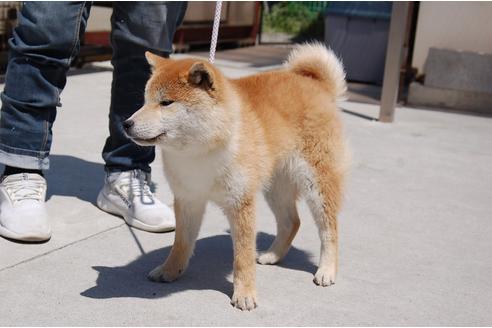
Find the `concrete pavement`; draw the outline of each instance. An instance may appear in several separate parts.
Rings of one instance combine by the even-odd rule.
[[[0,325],[251,325],[492,325],[492,119],[487,118],[398,107],[395,124],[382,124],[362,117],[377,117],[378,106],[348,102],[342,104],[342,116],[353,155],[353,165],[347,188],[345,205],[339,219],[341,263],[336,285],[325,288],[315,286],[312,281],[319,255],[319,243],[316,229],[305,204],[300,204],[301,228],[286,259],[278,266],[257,266],[258,309],[250,313],[235,310],[228,304],[232,291],[232,248],[226,219],[216,207],[209,205],[194,256],[185,275],[173,284],[157,284],[146,280],[146,273],[165,258],[173,242],[173,233],[155,234],[129,229],[121,219],[102,212],[95,207],[96,195],[102,185],[103,163],[100,154],[107,132],[111,72],[99,64],[96,73],[70,76],[62,98],[63,107],[58,112],[51,158],[52,169],[47,172],[49,201],[53,238],[46,244],[20,244],[0,239]],[[266,249],[275,236],[274,218],[260,195],[258,218],[258,250]],[[243,76],[266,68],[219,58],[218,63],[229,76]],[[153,178],[157,184],[157,196],[171,204],[172,197],[162,172],[159,154],[153,165]]]

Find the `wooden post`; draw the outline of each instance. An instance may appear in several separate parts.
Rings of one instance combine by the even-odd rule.
[[[409,3],[407,2],[394,1],[393,4],[390,25],[389,36],[386,54],[385,66],[381,99],[381,105],[379,117],[379,122],[393,122],[398,93],[400,73],[402,58],[407,16]]]

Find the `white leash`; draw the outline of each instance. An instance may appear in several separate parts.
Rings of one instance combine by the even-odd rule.
[[[216,4],[214,20],[210,49],[209,62],[214,64],[216,48],[217,44],[219,27],[220,24],[221,12],[222,1],[217,1]]]

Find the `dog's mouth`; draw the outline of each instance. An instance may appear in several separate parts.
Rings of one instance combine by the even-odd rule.
[[[166,136],[167,134],[168,133],[164,132],[155,137],[144,139],[146,138],[131,137],[131,138],[135,143],[140,144],[148,145],[150,144],[154,144],[162,137]]]

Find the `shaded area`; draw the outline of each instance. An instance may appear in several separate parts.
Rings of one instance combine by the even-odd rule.
[[[379,105],[381,96],[381,86],[356,82],[348,82],[347,84],[348,88],[347,97],[349,101],[359,102],[362,103],[375,104]]]
[[[53,195],[75,197],[83,201],[96,205],[97,195],[103,186],[105,177],[105,171],[104,164],[85,160],[77,157],[66,155],[50,155],[50,169],[43,171],[44,176],[47,181],[47,191],[46,198],[47,202]],[[158,186],[153,180],[149,185],[152,191],[155,192]],[[4,165],[0,163],[0,172],[4,172]]]
[[[197,240],[195,251],[187,270],[179,279],[171,283],[157,283],[149,281],[146,277],[149,271],[163,262],[169,254],[171,246],[156,250],[141,256],[126,265],[115,267],[94,266],[93,269],[99,273],[95,286],[81,293],[81,295],[90,298],[103,299],[123,297],[146,298],[157,298],[166,297],[172,294],[187,290],[216,290],[231,297],[233,290],[233,285],[227,278],[232,272],[233,255],[231,239],[229,235],[218,235]],[[287,256],[279,265],[284,268],[315,273],[316,267],[312,262],[308,253],[293,246]],[[268,249],[275,236],[265,233],[258,233],[257,238],[258,249]]]
[[[99,192],[103,185],[105,172],[103,164],[84,160],[76,157],[65,155],[50,155],[50,170],[45,171],[44,173],[48,183],[47,196],[47,201],[54,195],[75,197],[81,200],[95,204]]]
[[[44,176],[47,181],[47,189],[46,200],[48,200],[54,195],[75,197],[81,200],[95,204],[99,192],[103,185],[105,172],[103,164],[84,160],[73,156],[65,155],[50,155],[50,169],[43,171]],[[4,172],[4,165],[0,163],[0,172]]]
[[[280,65],[286,60],[293,46],[292,45],[276,46],[261,45],[259,46],[241,48],[221,51],[216,53],[216,59],[221,60],[225,60],[235,62],[248,63],[247,67],[260,67]],[[192,55],[208,58],[209,54],[208,52],[203,52],[189,53]],[[218,65],[222,67],[222,64]]]

